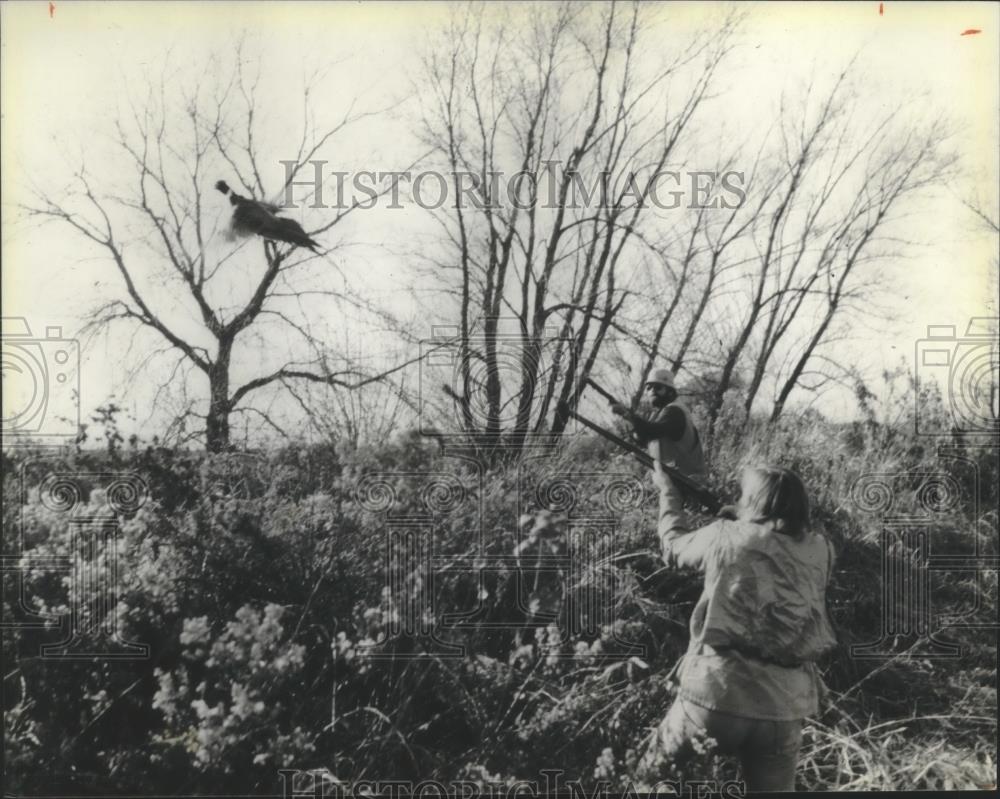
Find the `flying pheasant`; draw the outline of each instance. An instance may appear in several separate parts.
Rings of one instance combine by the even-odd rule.
[[[229,196],[230,202],[234,208],[230,225],[231,232],[238,236],[258,235],[265,239],[283,242],[307,248],[317,253],[318,243],[309,237],[299,223],[292,219],[276,216],[282,209],[277,205],[242,197],[233,192],[225,181],[219,180],[214,187],[222,193]]]

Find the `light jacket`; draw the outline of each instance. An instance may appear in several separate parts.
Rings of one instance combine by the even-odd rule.
[[[769,525],[743,521],[718,520],[697,531],[672,530],[664,537],[664,556],[670,565],[695,567],[705,572],[704,589],[691,617],[689,650],[671,676],[679,683],[679,695],[705,707],[752,718],[782,720],[802,719],[817,712],[822,683],[814,664],[821,655],[837,642],[826,611],[825,592],[833,567],[833,547],[824,536],[808,532],[798,539],[773,530]]]

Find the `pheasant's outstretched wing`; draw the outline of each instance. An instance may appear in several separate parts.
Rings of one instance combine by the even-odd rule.
[[[258,235],[263,238],[305,247],[317,252],[318,243],[310,238],[297,221],[275,215],[282,209],[272,204],[237,197],[230,223],[230,239]]]
[[[232,232],[239,236],[247,236],[261,233],[274,223],[275,215],[253,201],[240,203],[234,207],[231,223]]]

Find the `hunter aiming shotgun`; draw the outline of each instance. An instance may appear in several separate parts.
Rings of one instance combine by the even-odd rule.
[[[656,462],[647,452],[570,409],[567,403],[559,402],[558,411],[563,417],[575,419],[603,437],[632,454],[647,468],[655,470]],[[717,514],[723,505],[715,495],[673,467],[660,460],[659,465],[663,472],[680,484],[712,514]],[[600,393],[613,402],[611,395],[598,387]],[[589,385],[597,385],[588,380]]]

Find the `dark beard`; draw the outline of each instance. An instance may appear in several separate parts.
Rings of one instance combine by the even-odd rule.
[[[663,397],[653,396],[651,403],[653,407],[657,409],[661,409],[667,406],[670,402],[669,400]]]

